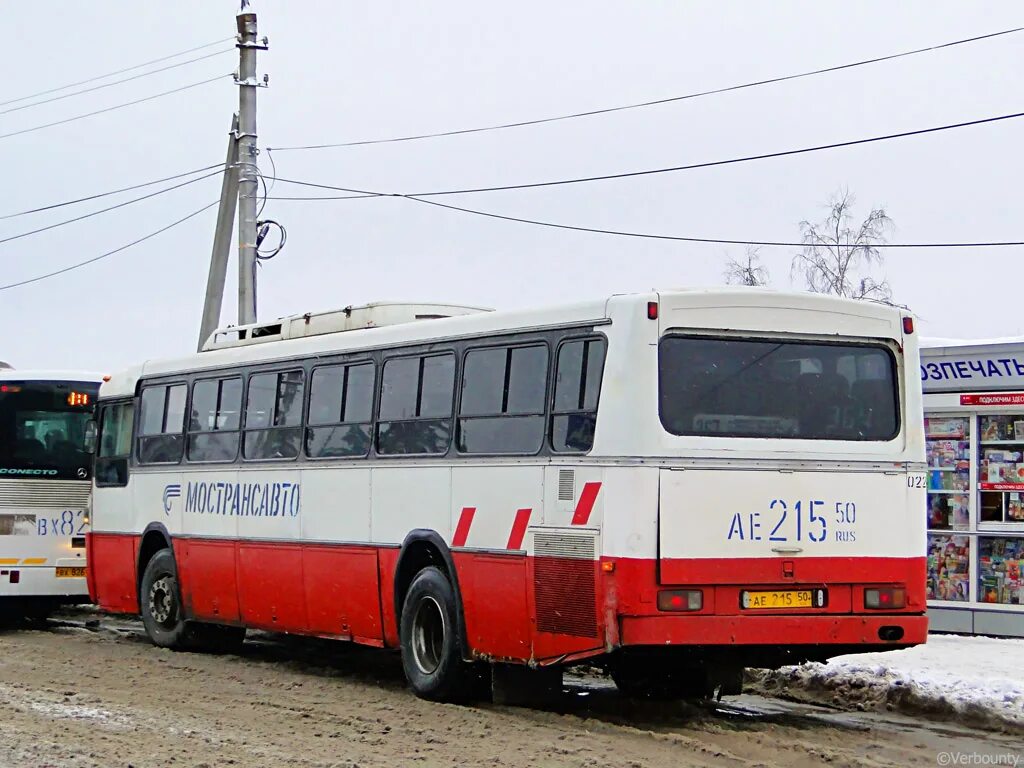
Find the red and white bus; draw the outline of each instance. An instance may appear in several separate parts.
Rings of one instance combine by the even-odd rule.
[[[406,675],[418,696],[449,700],[464,696],[485,661],[550,670],[586,659],[607,666],[619,687],[630,693],[664,696],[738,692],[743,667],[765,667],[925,642],[925,472],[918,351],[911,315],[889,306],[814,295],[731,289],[623,295],[540,311],[495,312],[433,305],[372,305],[231,329],[215,334],[198,355],[146,363],[111,378],[101,389],[89,580],[94,599],[106,610],[141,614],[151,639],[163,647],[240,643],[246,627],[322,636],[401,650]]]

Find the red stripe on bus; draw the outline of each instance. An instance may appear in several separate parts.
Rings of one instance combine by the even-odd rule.
[[[583,487],[580,498],[574,511],[573,517],[571,521],[571,525],[587,525],[601,487],[601,482],[587,482]]]
[[[476,509],[475,507],[463,507],[452,542],[452,547],[461,547],[465,546]]]
[[[510,533],[506,548],[509,550],[521,550],[526,530],[533,509],[525,508],[517,511]]]

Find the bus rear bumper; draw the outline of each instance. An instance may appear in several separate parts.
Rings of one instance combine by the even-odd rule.
[[[716,646],[769,645],[782,646],[805,645],[866,646],[863,650],[880,650],[886,647],[902,647],[924,643],[927,637],[928,621],[926,615],[904,614],[872,615],[799,615],[781,616],[776,614],[767,616],[685,616],[681,615],[649,616],[624,616],[620,618],[620,646]]]
[[[57,578],[55,566],[7,566],[0,571],[0,598],[44,597],[62,599],[68,603],[88,601],[88,590],[85,576]]]

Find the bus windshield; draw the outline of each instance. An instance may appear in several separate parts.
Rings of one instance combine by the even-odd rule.
[[[790,439],[886,441],[895,437],[900,430],[895,358],[888,348],[875,344],[829,343],[767,339],[717,338],[669,335],[661,340],[659,352],[659,402],[661,419],[666,430],[675,435]]]
[[[40,478],[85,480],[91,476],[91,457],[85,449],[85,431],[98,391],[98,385],[93,383],[44,381],[5,381],[0,384],[0,478]]]

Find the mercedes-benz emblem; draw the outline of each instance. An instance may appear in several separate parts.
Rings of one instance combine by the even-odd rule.
[[[80,479],[86,479],[88,476],[88,471],[86,467],[81,467],[77,469],[77,477]]]

